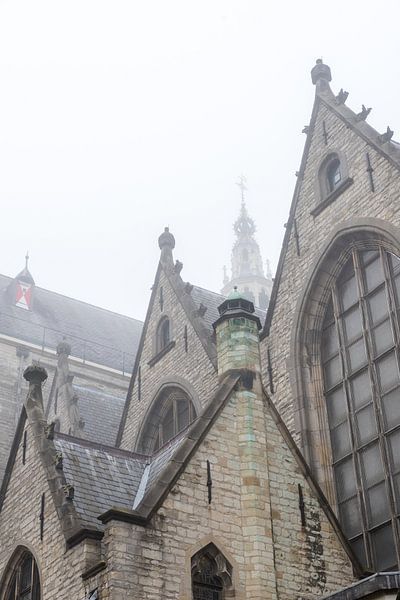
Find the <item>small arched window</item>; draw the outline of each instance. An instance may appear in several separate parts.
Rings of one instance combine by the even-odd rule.
[[[340,159],[334,157],[328,164],[326,172],[327,184],[328,192],[333,192],[340,184],[342,180]]]
[[[156,353],[160,352],[167,347],[171,340],[170,324],[170,320],[166,317],[160,321],[157,329],[156,340]]]
[[[322,363],[327,411],[331,439],[332,461],[340,522],[362,564],[373,571],[397,569],[397,557],[400,551],[400,348],[400,260],[382,249],[372,250],[354,250],[333,287],[324,317],[322,339]]]
[[[35,561],[31,553],[25,551],[18,561],[15,567],[9,584],[6,591],[5,600],[40,600],[41,595],[40,590],[40,583],[38,569]]]
[[[156,451],[189,425],[196,417],[196,412],[194,406],[187,393],[180,388],[172,386],[164,389],[157,398],[146,420],[138,450],[148,454]]]
[[[233,597],[232,578],[232,567],[214,544],[211,543],[196,554],[191,560],[192,582],[192,596],[193,600],[223,600],[226,596]]]
[[[312,216],[316,216],[340,196],[353,183],[353,179],[349,177],[346,158],[342,152],[338,151],[329,153],[322,162],[318,170],[315,185],[316,206],[311,211]]]

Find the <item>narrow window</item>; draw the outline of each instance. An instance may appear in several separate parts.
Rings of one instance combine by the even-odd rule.
[[[328,193],[332,192],[340,185],[342,177],[341,174],[341,167],[339,159],[335,158],[328,164],[326,173],[328,188]]]
[[[156,338],[156,353],[160,352],[167,347],[171,340],[170,327],[170,322],[168,318],[163,318],[160,322],[157,329]]]
[[[399,366],[400,260],[381,249],[373,251],[354,250],[333,288],[324,319],[321,349],[326,401],[331,440],[334,476],[341,524],[361,562],[374,571],[396,569],[400,543],[398,528],[400,524],[400,371]]]

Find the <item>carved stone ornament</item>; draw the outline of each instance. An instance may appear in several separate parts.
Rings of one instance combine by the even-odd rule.
[[[384,143],[389,142],[392,138],[394,133],[393,129],[392,131],[388,125],[386,132],[380,135],[378,139],[379,139],[380,143]]]
[[[343,88],[342,87],[336,97],[336,100],[337,104],[343,104],[345,103],[347,99],[349,94],[348,92],[343,90]]]
[[[365,105],[362,105],[362,108],[361,112],[356,115],[356,120],[359,121],[365,121],[370,113],[372,109],[370,106],[370,108],[366,108]]]
[[[180,274],[182,270],[183,266],[183,263],[181,261],[177,260],[176,260],[174,268],[175,272],[175,273]]]
[[[65,496],[67,500],[72,501],[74,498],[74,486],[71,485],[71,484],[67,484],[63,486],[63,489]]]
[[[53,421],[54,422],[48,423],[45,427],[45,434],[47,439],[52,440],[54,439],[55,425],[57,424]]]

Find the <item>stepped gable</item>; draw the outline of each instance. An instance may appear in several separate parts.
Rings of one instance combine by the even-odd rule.
[[[110,368],[131,373],[143,325],[141,321],[35,286],[33,303],[30,310],[25,310],[16,305],[9,289],[15,281],[11,278],[0,274],[0,333],[33,344],[56,350],[61,337],[65,336],[72,347],[71,355]]]
[[[113,446],[115,442],[124,407],[125,397],[116,396],[97,389],[76,385],[72,386],[78,397],[80,415],[84,422],[84,438],[94,442],[101,440],[103,444]]]

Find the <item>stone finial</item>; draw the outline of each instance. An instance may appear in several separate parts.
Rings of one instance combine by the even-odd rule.
[[[324,85],[328,83],[332,80],[330,67],[323,63],[322,59],[317,59],[316,64],[311,71],[312,82],[315,86],[319,82],[324,82]]]
[[[370,106],[370,108],[366,108],[365,105],[362,105],[362,109],[361,112],[356,115],[356,120],[359,121],[365,121],[367,118],[372,109]]]
[[[302,130],[302,133],[308,134],[309,132],[309,125],[305,125]]]
[[[339,92],[336,96],[335,99],[336,99],[336,103],[340,105],[345,103],[347,99],[349,94],[348,92],[343,90],[343,88],[341,88]]]
[[[58,470],[62,470],[63,468],[63,455],[61,451],[57,451],[54,459],[55,467]]]
[[[188,282],[186,282],[184,288],[185,292],[188,294],[190,294],[191,293],[193,289],[193,285]]]
[[[45,427],[45,434],[47,439],[52,440],[54,439],[54,437],[56,422],[54,421],[50,423],[48,423]]]
[[[174,249],[175,245],[175,239],[173,235],[169,232],[169,227],[165,227],[163,233],[159,236],[158,241],[159,247],[162,251],[165,247],[171,250]]]
[[[64,493],[67,500],[72,501],[74,498],[74,486],[70,484],[62,485]]]
[[[183,263],[181,261],[177,260],[176,259],[174,269],[175,273],[180,274],[181,272],[183,267]]]
[[[58,344],[56,349],[57,355],[64,355],[69,356],[71,353],[71,347],[68,343],[64,337],[63,340]]]
[[[200,304],[198,308],[197,312],[200,317],[204,317],[205,314],[207,310],[207,307],[201,303]]]
[[[30,365],[24,370],[23,376],[29,383],[42,385],[41,384],[47,379],[48,375],[46,369],[37,365]]]
[[[389,142],[392,138],[394,133],[393,129],[392,131],[388,125],[386,132],[380,135],[379,138],[378,137],[380,143],[384,143]]]

